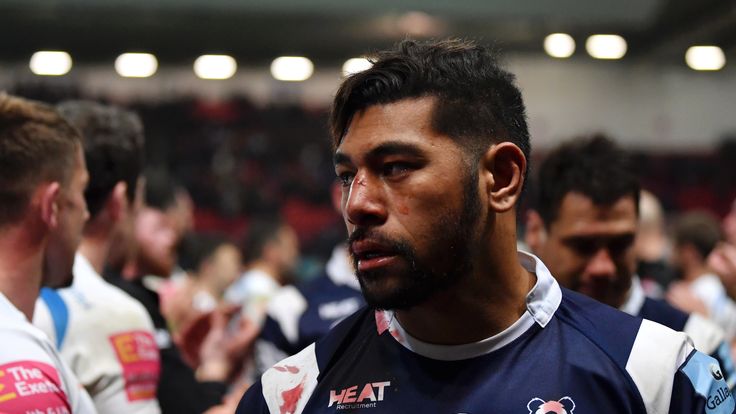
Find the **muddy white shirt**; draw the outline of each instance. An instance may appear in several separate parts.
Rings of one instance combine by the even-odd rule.
[[[155,397],[160,373],[160,361],[158,348],[154,339],[154,328],[149,316],[141,304],[120,289],[108,283],[99,276],[85,257],[77,253],[74,266],[74,282],[70,288],[55,290],[43,289],[34,313],[34,324],[43,330],[57,346],[64,361],[68,364],[92,397],[100,414],[157,414],[161,411]]]
[[[41,414],[95,414],[96,410],[89,396],[60,357],[46,335],[27,320],[23,314],[0,292],[0,413]]]

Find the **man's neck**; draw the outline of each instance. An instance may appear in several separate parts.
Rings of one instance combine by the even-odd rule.
[[[707,273],[709,273],[709,269],[703,264],[696,264],[698,265],[693,264],[685,267],[682,270],[682,277],[684,281],[688,282],[692,282]]]
[[[38,243],[38,240],[31,240],[28,235],[15,229],[4,230],[5,234],[0,239],[0,290],[16,308],[20,310],[30,322],[32,320],[35,303],[41,287],[43,267],[43,243]]]
[[[517,321],[526,310],[526,297],[536,282],[536,276],[524,269],[519,262],[515,248],[505,252],[494,251],[475,263],[473,274],[461,276],[461,280],[451,288],[438,293],[425,303],[407,310],[396,311],[396,316],[404,329],[415,338],[428,343],[447,345],[467,344],[485,339],[501,332]]]
[[[98,239],[84,236],[77,251],[89,261],[91,265],[98,275],[102,274],[104,270],[110,248],[109,240],[103,239]]]

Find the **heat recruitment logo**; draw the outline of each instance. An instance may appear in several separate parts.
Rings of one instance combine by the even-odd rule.
[[[391,385],[391,381],[384,381],[382,382],[375,382],[352,386],[341,390],[331,390],[328,407],[335,405],[337,410],[350,410],[364,408],[376,408],[377,404],[383,401],[385,396],[386,388]]]

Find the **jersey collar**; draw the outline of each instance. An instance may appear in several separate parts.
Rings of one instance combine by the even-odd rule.
[[[519,250],[518,257],[521,264],[527,271],[536,274],[537,280],[534,286],[527,295],[527,311],[513,324],[502,332],[477,342],[467,344],[447,346],[427,343],[414,338],[405,331],[392,311],[376,311],[375,316],[379,335],[388,329],[393,338],[406,348],[411,351],[432,359],[450,361],[467,359],[487,354],[501,348],[517,339],[536,324],[543,328],[548,324],[561,303],[562,293],[558,284],[544,264],[536,256]]]
[[[622,306],[618,309],[632,316],[638,316],[645,302],[646,297],[640,278],[636,275],[634,275],[631,283],[631,287],[626,300]]]
[[[9,317],[18,321],[28,322],[28,321],[24,314],[17,308],[13,304],[1,291],[0,293],[0,317]]]

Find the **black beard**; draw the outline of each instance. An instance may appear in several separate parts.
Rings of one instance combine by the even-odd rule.
[[[434,235],[425,259],[420,258],[410,243],[406,240],[389,238],[365,227],[356,228],[349,238],[350,245],[354,242],[368,237],[389,249],[391,253],[404,260],[410,268],[400,276],[401,284],[390,292],[382,292],[370,288],[366,280],[385,277],[387,270],[381,269],[362,271],[358,270],[356,257],[351,250],[351,255],[363,295],[368,305],[374,309],[395,310],[407,310],[425,302],[438,292],[450,288],[472,272],[473,268],[471,256],[473,247],[476,243],[474,231],[481,209],[478,191],[478,180],[477,173],[469,173],[464,182],[462,211],[446,211],[435,226]],[[427,258],[436,262],[440,260],[443,265],[440,270],[427,263]]]

